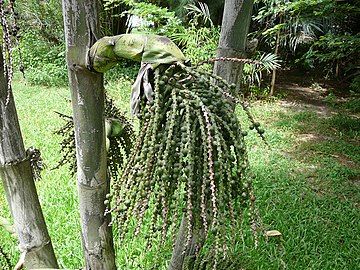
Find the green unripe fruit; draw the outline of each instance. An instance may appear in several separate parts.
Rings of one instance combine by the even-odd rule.
[[[260,123],[259,122],[255,122],[254,125],[256,127],[260,127]]]
[[[264,134],[265,132],[265,130],[261,128],[258,130],[259,134]]]

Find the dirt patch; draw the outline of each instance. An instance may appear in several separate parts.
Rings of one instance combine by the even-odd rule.
[[[341,153],[337,153],[335,154],[331,154],[330,156],[336,159],[340,164],[349,168],[355,169],[359,168],[359,165],[355,162],[352,160],[347,156]]]
[[[294,110],[299,111],[312,111],[316,112],[320,116],[327,117],[335,113],[332,109],[328,107],[325,98],[329,93],[327,89],[317,85],[308,87],[301,86],[295,83],[290,84],[282,84],[280,87],[284,90],[280,90],[285,96],[280,102],[281,106]]]
[[[350,134],[348,128],[355,128],[350,121],[345,121],[349,115],[347,112],[343,112],[345,116],[344,120],[340,117],[333,117],[341,112],[341,104],[346,101],[346,97],[339,95],[332,87],[325,84],[320,84],[310,78],[297,76],[278,81],[277,92],[283,97],[278,102],[280,106],[291,112],[299,113],[306,112],[311,112],[317,114],[303,114],[303,118],[295,119],[294,134],[296,137],[293,148],[282,155],[301,161],[305,166],[297,171],[304,176],[310,188],[317,196],[321,197],[327,194],[332,194],[342,200],[349,199],[342,197],[336,186],[319,172],[317,167],[323,164],[317,162],[318,157],[322,156],[334,159],[333,164],[338,164],[352,170],[357,171],[360,165],[354,158],[344,153],[339,149],[335,145],[333,149],[323,149],[318,144],[341,140],[345,140],[357,147],[359,143],[351,137],[347,138],[342,137],[338,138],[341,132],[341,128],[346,129],[344,134]],[[345,189],[356,190],[360,185],[360,176],[355,173],[350,175],[343,183]],[[359,207],[358,199],[353,198],[355,207]],[[320,160],[327,160],[320,158]]]
[[[297,135],[298,140],[302,142],[318,142],[328,140],[332,138],[319,134],[315,133],[302,133],[304,134],[299,134]]]

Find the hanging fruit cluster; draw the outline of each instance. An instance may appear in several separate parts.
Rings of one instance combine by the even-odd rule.
[[[206,72],[177,63],[170,66],[157,68],[154,72],[154,88],[153,97],[150,102],[144,95],[141,100],[140,131],[131,156],[124,170],[120,181],[114,182],[111,197],[113,198],[112,207],[108,212],[112,212],[120,231],[120,239],[132,231],[131,223],[136,220],[135,234],[139,233],[147,212],[151,215],[150,232],[147,233],[151,244],[151,238],[161,235],[164,240],[172,227],[176,228],[183,215],[186,222],[187,238],[184,248],[190,243],[193,231],[200,228],[206,236],[211,235],[215,238],[214,253],[214,261],[211,267],[215,270],[220,254],[224,253],[227,241],[225,237],[231,223],[236,224],[235,219],[239,219],[244,208],[251,207],[255,199],[252,190],[251,182],[246,175],[248,164],[247,154],[244,141],[247,132],[243,130],[234,112],[234,104],[240,101],[230,95],[234,87],[221,78]],[[260,128],[250,117],[254,127]],[[182,209],[183,214],[177,210]]]
[[[134,132],[131,124],[126,117],[115,105],[112,99],[106,97],[105,102],[105,124],[107,136],[107,166],[113,180],[116,181],[118,178],[120,169],[122,168],[125,163],[126,158],[130,155],[133,147],[133,140]],[[77,169],[76,160],[76,151],[74,127],[73,118],[64,114],[58,113],[61,118],[65,120],[65,124],[60,129],[55,132],[55,134],[62,136],[61,146],[62,158],[54,169],[56,169],[66,164],[69,164],[71,173],[74,175]]]
[[[19,18],[19,14],[15,10],[15,0],[3,1],[5,0],[0,0],[0,21],[2,33],[2,38],[3,42],[1,43],[2,47],[1,53],[3,53],[5,78],[7,78],[9,92],[7,99],[7,103],[11,92],[11,85],[13,77],[13,60],[12,56],[14,48],[18,47],[20,60],[22,59],[20,50],[19,43],[21,37],[20,32],[19,34],[20,29],[17,22]],[[24,72],[24,68],[21,63],[19,68],[21,72]]]

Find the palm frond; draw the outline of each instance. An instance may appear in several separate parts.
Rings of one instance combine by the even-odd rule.
[[[281,66],[281,60],[275,54],[271,53],[266,54],[264,53],[260,58],[258,61],[260,62],[263,69],[263,70],[270,71],[275,69],[279,69]]]
[[[212,22],[209,8],[207,4],[206,3],[198,2],[198,6],[197,6],[193,4],[189,4],[185,6],[185,9],[188,10],[188,15],[192,15],[195,17],[202,18],[204,24],[208,23],[212,26],[213,26],[213,22]]]

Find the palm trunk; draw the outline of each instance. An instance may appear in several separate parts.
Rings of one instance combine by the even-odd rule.
[[[276,76],[276,70],[275,68],[272,72],[271,85],[269,96],[273,96],[275,88]],[[274,54],[277,56],[278,54],[280,42],[280,32],[279,30],[276,37],[276,41]],[[282,21],[280,16],[280,18],[280,24]]]
[[[205,238],[203,234],[203,231],[198,229],[193,232],[192,238],[184,253],[184,246],[187,241],[186,236],[187,235],[186,220],[183,218],[181,222],[179,230],[173,251],[172,257],[168,266],[168,270],[182,270],[184,267],[185,260],[188,267],[187,269],[192,269],[191,263],[195,261],[196,251],[202,246]]]
[[[240,58],[246,57],[245,50],[246,40],[251,19],[251,15],[253,6],[253,0],[226,0],[225,3],[220,37],[217,57]],[[234,83],[236,86],[236,93],[240,92],[242,68],[243,70],[243,64],[238,62],[226,62],[222,61],[220,62],[216,62],[214,68],[214,73],[228,81],[230,83]]]
[[[50,238],[47,229],[37,194],[29,159],[26,154],[17,115],[14,99],[12,94],[8,95],[8,88],[6,79],[4,75],[3,56],[0,52],[0,176],[2,180],[9,207],[14,220],[16,233],[19,241],[19,248],[24,257],[24,266],[29,269],[34,268],[58,268],[58,266]]]
[[[101,269],[111,270],[116,269],[115,258],[111,228],[109,226],[110,216],[104,217],[105,207],[104,202],[110,186],[107,176],[104,118],[104,98],[103,75],[98,73],[90,72],[87,68],[87,51],[95,41],[99,31],[98,14],[98,1],[86,0],[63,0],[63,10],[67,51],[67,60],[69,75],[70,87],[72,92],[73,115],[74,119],[77,159],[77,176],[82,234],[82,239],[86,268],[94,270]]]

